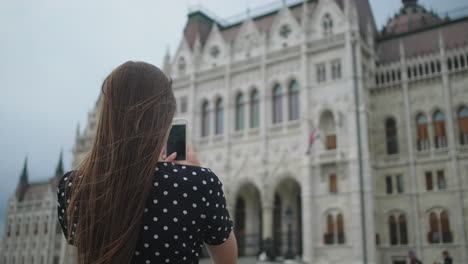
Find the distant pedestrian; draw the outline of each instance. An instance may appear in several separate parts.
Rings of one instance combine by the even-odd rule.
[[[410,250],[409,252],[409,256],[410,262],[412,264],[423,264],[416,256],[414,252],[415,251]]]
[[[448,252],[449,251],[444,251],[442,252],[443,260],[443,264],[452,264],[453,262],[453,261]]]

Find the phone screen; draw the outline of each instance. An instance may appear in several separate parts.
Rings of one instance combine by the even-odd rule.
[[[186,160],[186,125],[184,124],[174,124],[171,129],[168,140],[167,145],[167,156],[171,155],[172,153],[177,152],[177,155],[176,160]]]

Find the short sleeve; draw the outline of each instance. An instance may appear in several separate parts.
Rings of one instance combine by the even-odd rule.
[[[222,183],[215,174],[209,170],[203,182],[206,187],[206,200],[205,204],[206,208],[206,219],[203,234],[203,241],[209,245],[219,245],[227,240],[233,228],[233,222],[230,217],[229,213],[227,209],[225,196],[222,187]]]
[[[67,172],[60,180],[57,187],[57,200],[58,220],[61,227],[64,235],[67,240],[68,240],[68,234],[67,227],[68,229],[67,214],[67,204],[70,198],[70,196],[69,192],[66,192],[66,185],[70,183],[70,179],[72,176],[72,172]]]

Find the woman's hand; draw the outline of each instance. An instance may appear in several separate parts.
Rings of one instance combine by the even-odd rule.
[[[194,152],[191,144],[188,144],[187,153],[187,160],[183,161],[179,161],[175,160],[177,156],[177,153],[175,152],[173,153],[163,160],[167,162],[173,162],[177,164],[183,165],[196,166],[201,167],[200,163],[197,158],[196,155],[196,153]]]

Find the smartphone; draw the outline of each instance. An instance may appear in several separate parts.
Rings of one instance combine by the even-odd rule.
[[[187,120],[183,119],[174,119],[172,125],[168,139],[167,144],[167,150],[166,155],[168,156],[175,152],[177,153],[176,161],[177,160],[181,161],[186,160],[187,138]]]

